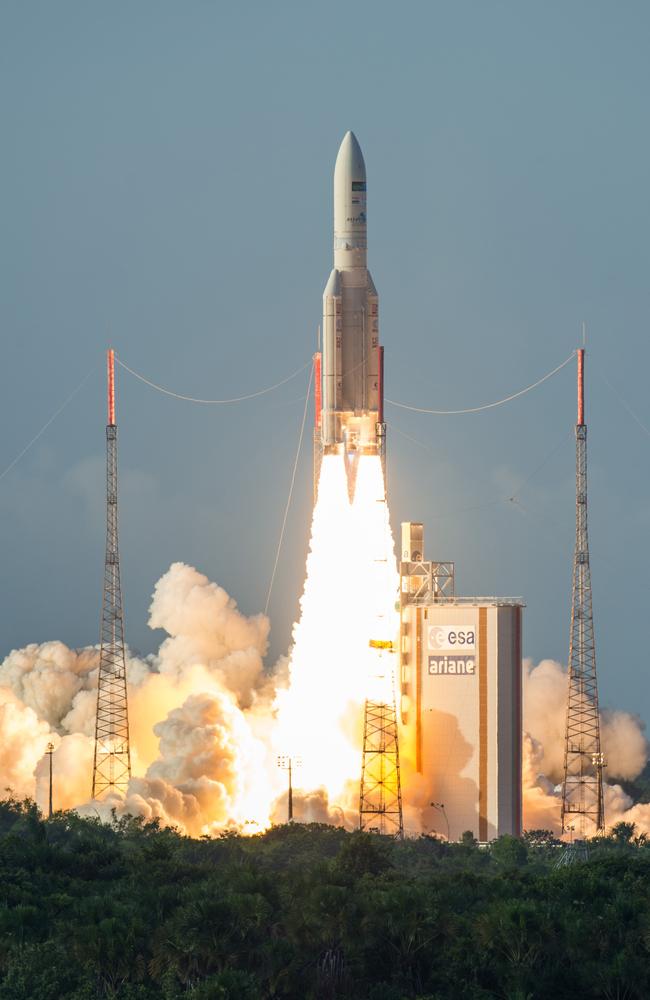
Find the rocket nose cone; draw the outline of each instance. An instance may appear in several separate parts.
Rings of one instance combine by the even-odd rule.
[[[366,170],[362,151],[353,131],[348,131],[345,135],[338,151],[334,173],[334,237],[335,267],[366,267],[365,257],[367,241]]]
[[[336,160],[335,171],[335,183],[338,176],[346,175],[350,180],[361,181],[366,180],[366,168],[361,148],[355,134],[351,131],[347,131],[341,143]]]

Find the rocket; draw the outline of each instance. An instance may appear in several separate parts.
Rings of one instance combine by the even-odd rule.
[[[376,454],[385,462],[385,426],[383,412],[383,349],[379,344],[378,294],[367,266],[367,189],[366,170],[362,152],[354,132],[347,131],[339,148],[334,171],[334,266],[326,285],[323,297],[322,354],[315,355],[316,396],[315,431],[315,489],[323,453],[340,455],[345,465],[350,503],[354,497],[358,462],[361,455]]]

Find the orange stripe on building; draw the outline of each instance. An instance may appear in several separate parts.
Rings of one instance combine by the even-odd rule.
[[[485,842],[488,838],[488,819],[487,814],[488,792],[488,698],[487,625],[487,608],[481,607],[479,611],[478,643],[479,691],[479,840]]]
[[[515,704],[514,709],[515,715],[513,728],[514,734],[513,787],[517,796],[513,811],[514,817],[515,835],[521,835],[522,827],[522,668],[522,616],[521,607],[517,607],[515,613],[515,631],[514,640],[515,644],[513,668],[515,672]]]
[[[416,769],[417,773],[422,773],[422,721],[421,719],[422,707],[422,623],[423,609],[419,607],[415,609],[416,629],[416,648],[415,652],[416,676]]]

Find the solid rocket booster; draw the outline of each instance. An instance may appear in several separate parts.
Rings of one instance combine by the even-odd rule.
[[[366,170],[362,152],[354,133],[348,130],[340,146],[334,170],[334,266],[324,291],[323,302],[323,320],[321,413],[317,412],[316,443],[322,453],[341,454],[346,466],[349,496],[353,499],[358,459],[361,454],[380,454],[384,460],[385,430],[383,419],[383,350],[379,345],[378,312],[378,295],[367,265],[367,237]]]

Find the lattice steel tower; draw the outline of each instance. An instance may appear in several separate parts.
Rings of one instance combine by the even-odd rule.
[[[361,783],[360,788],[360,830],[375,830],[380,833],[403,838],[403,822],[396,706],[394,696],[392,701],[373,701],[367,700],[365,704]]]
[[[581,837],[604,830],[603,772],[604,762],[601,748],[590,569],[587,524],[587,428],[584,417],[584,360],[585,348],[577,350],[578,378],[578,418],[576,428],[576,533],[573,580],[573,591],[569,659],[569,686],[566,721],[563,789],[561,815],[562,832],[572,828]]]
[[[125,655],[123,610],[120,577],[118,539],[117,429],[115,415],[114,350],[109,350],[107,356],[108,392],[108,421],[106,430],[107,464],[106,469],[107,530],[101,626],[101,640],[92,793],[95,800],[110,791],[125,793],[131,773]]]
[[[376,657],[368,679],[368,696],[365,701],[360,792],[359,828],[403,838],[403,824],[398,731],[395,695],[394,660],[394,643],[386,638],[370,639],[369,645]],[[383,615],[379,615],[376,623],[379,634],[387,634]]]

